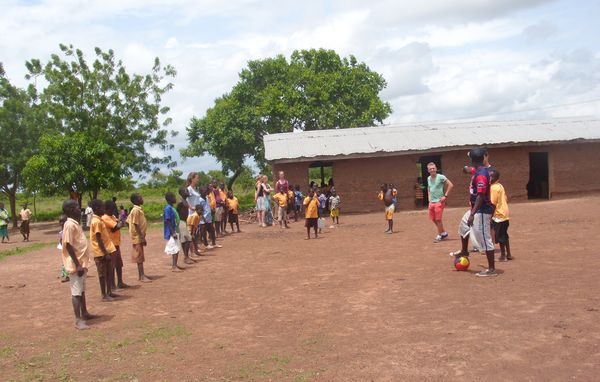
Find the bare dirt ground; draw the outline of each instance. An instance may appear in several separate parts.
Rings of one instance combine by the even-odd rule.
[[[135,268],[128,262],[130,249],[127,238],[123,246],[126,263],[126,282],[133,285],[114,303],[101,303],[95,267],[91,267],[87,290],[89,310],[102,317],[90,322],[92,329],[81,333],[74,328],[68,285],[58,282],[59,255],[53,246],[0,261],[0,376],[2,380],[161,381],[395,381],[432,380],[538,381],[597,380],[600,373],[600,258],[596,242],[600,228],[600,195],[581,198],[511,205],[511,243],[516,261],[496,264],[501,276],[482,280],[471,273],[454,271],[448,252],[460,248],[455,231],[463,209],[448,209],[444,217],[451,239],[434,245],[434,226],[427,219],[426,211],[402,212],[395,214],[396,235],[385,235],[383,213],[342,217],[340,228],[326,230],[319,240],[306,241],[302,222],[293,223],[290,230],[242,225],[244,232],[221,239],[224,248],[215,250],[180,275],[169,272],[160,229],[154,229],[150,235],[146,271],[157,278],[153,283],[141,285],[134,280]],[[471,272],[486,266],[485,256],[472,254]],[[56,230],[47,229],[48,240],[55,241]]]

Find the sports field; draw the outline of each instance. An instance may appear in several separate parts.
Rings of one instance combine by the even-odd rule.
[[[126,261],[125,281],[134,286],[113,303],[101,303],[95,267],[91,268],[87,291],[89,311],[102,317],[90,322],[91,331],[75,330],[68,285],[59,283],[59,252],[51,245],[23,255],[0,259],[0,375],[2,380],[149,381],[449,381],[453,380],[484,381],[595,381],[600,374],[600,258],[597,241],[600,230],[600,195],[546,202],[511,204],[511,245],[515,261],[496,264],[502,275],[495,278],[476,278],[472,273],[455,271],[448,253],[461,245],[455,233],[462,209],[447,209],[444,220],[451,235],[449,241],[433,244],[435,230],[424,211],[399,212],[395,216],[396,235],[386,235],[383,213],[342,216],[340,228],[326,229],[320,239],[307,241],[301,221],[288,230],[242,225],[243,233],[229,236],[221,241],[222,246],[179,275],[169,272],[169,260],[163,253],[162,228],[150,231],[145,272],[156,278],[153,283],[141,285],[134,280],[135,267]],[[57,226],[33,232],[32,239],[55,242]],[[486,266],[485,256],[472,254],[471,272]],[[124,259],[129,259],[129,239],[124,239]]]

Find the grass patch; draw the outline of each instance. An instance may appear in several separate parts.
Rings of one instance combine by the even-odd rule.
[[[6,346],[1,348],[0,349],[0,359],[8,358],[10,356],[16,353],[14,347],[10,346]]]
[[[52,246],[56,244],[55,242],[47,242],[43,243],[35,243],[25,246],[21,247],[17,247],[9,250],[4,251],[0,251],[0,260],[10,256],[23,255],[29,253],[33,251]]]
[[[290,362],[292,358],[274,355],[255,363],[238,368],[238,379],[253,379],[257,377],[283,377],[292,374],[292,371],[287,368],[287,366]]]

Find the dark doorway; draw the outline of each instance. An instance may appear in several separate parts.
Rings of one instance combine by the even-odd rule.
[[[424,206],[428,205],[429,201],[428,200],[427,183],[427,179],[429,175],[427,168],[427,164],[432,162],[436,164],[438,174],[443,174],[442,170],[441,155],[434,155],[432,156],[424,156],[419,158],[418,168],[420,166],[420,175],[422,183],[424,187],[424,195],[423,202]]]
[[[548,157],[548,152],[535,152],[533,153],[529,153],[529,164],[530,172],[529,181],[527,185],[528,199],[549,199],[549,180]]]

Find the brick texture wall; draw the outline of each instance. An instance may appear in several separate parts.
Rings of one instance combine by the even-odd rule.
[[[548,152],[549,172],[549,183],[551,195],[581,192],[600,191],[600,177],[596,170],[600,168],[600,143],[571,143],[554,145],[493,148],[489,150],[490,163],[501,171],[501,181],[508,193],[510,200],[526,200],[529,177],[529,152]],[[399,210],[414,209],[414,184],[419,175],[416,166],[422,154],[396,156],[337,160],[333,160],[333,173],[336,189],[342,199],[344,212],[369,212],[383,210],[382,204],[376,197],[381,183],[393,183],[399,192]],[[454,183],[454,189],[448,200],[448,206],[468,206],[468,185],[470,177],[462,173],[462,166],[468,164],[467,149],[454,151],[427,153],[427,155],[441,155],[442,172]],[[304,162],[274,165],[274,173],[283,170],[291,184],[299,184],[304,193],[307,188],[309,162]]]

